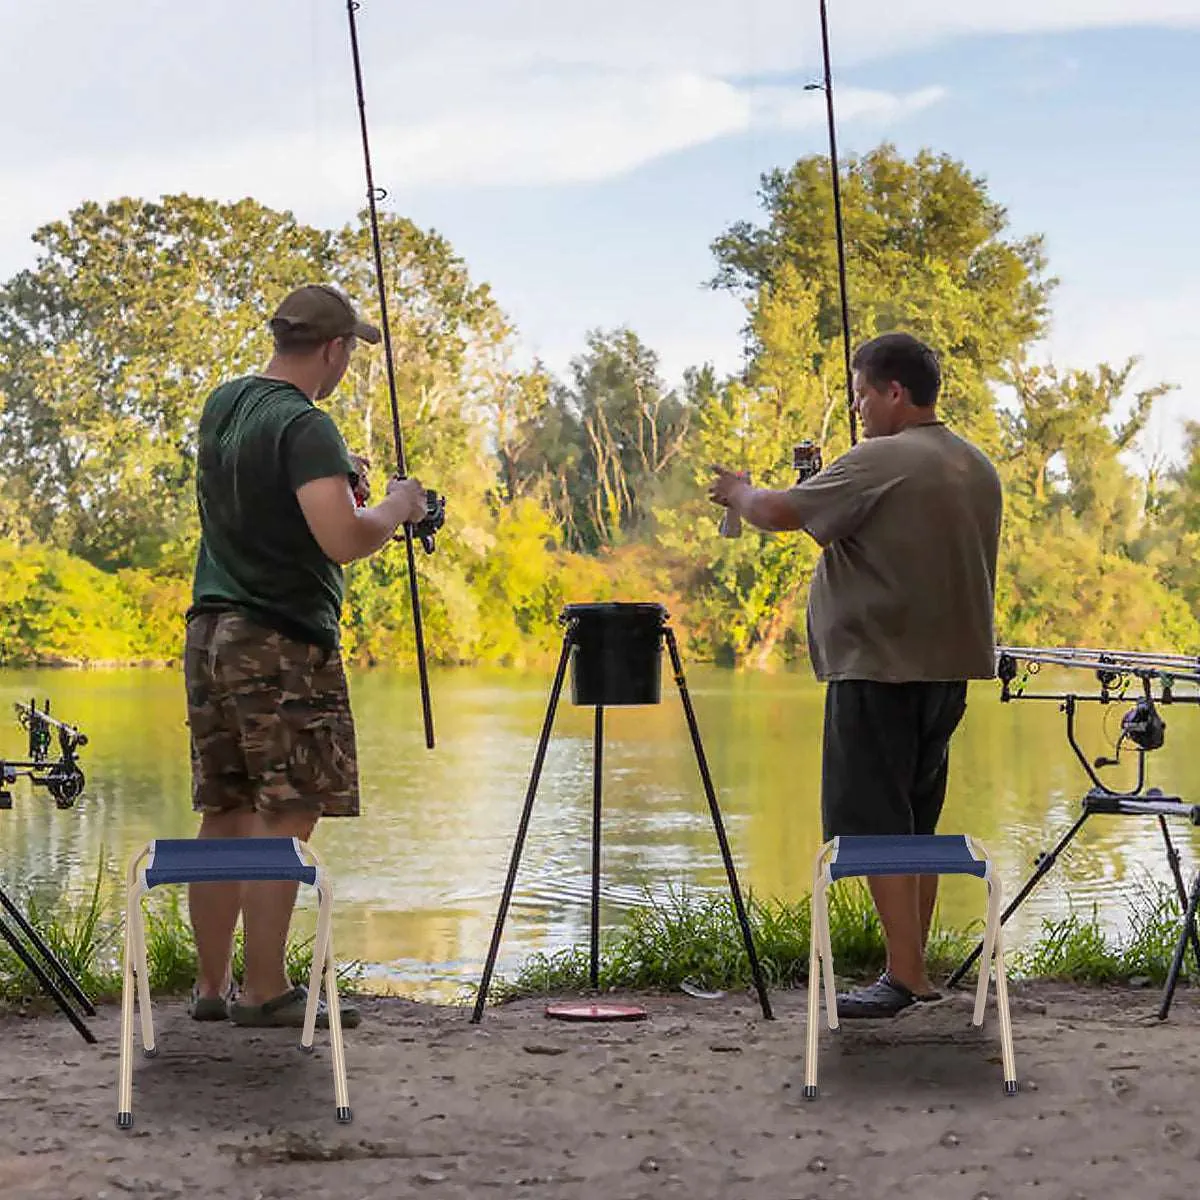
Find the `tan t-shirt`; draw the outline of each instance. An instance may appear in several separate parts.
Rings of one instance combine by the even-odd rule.
[[[813,669],[820,680],[860,679],[886,682],[951,681],[994,677],[994,594],[1003,491],[995,468],[984,454],[940,423],[911,427],[895,435],[864,440],[819,474],[787,491],[805,528],[824,549],[812,579],[808,605],[808,640]]]

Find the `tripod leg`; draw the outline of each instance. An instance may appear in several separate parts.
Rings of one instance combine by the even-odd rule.
[[[595,709],[593,795],[591,903],[590,949],[590,985],[593,990],[598,989],[599,956],[601,827],[602,762],[603,756],[603,705],[597,705]]]
[[[732,898],[745,945],[753,979],[764,1018],[772,1020],[773,1014],[737,877],[732,855],[701,742],[698,727],[688,691],[673,629],[667,628],[664,632],[678,688],[683,705],[701,777],[728,879]]]
[[[1189,902],[1189,898],[1180,863],[1180,856],[1172,841],[1165,816],[1159,814],[1158,819],[1166,848],[1167,856],[1181,904],[1181,908],[1186,911]],[[1198,971],[1200,971],[1200,938],[1191,922],[1186,922],[1184,928],[1189,936]]]
[[[94,1016],[96,1011],[89,998],[64,965],[52,952],[41,937],[19,910],[4,890],[0,887],[0,902],[32,946],[40,954],[47,965],[57,976],[64,989],[72,994],[87,1015]]]
[[[1189,934],[1195,940],[1197,911],[1200,906],[1200,871],[1198,870],[1185,911],[1184,924],[1175,951],[1160,1006],[1158,1017],[1161,1021],[1167,1019],[1173,996],[1185,955]]]
[[[55,1001],[59,1008],[68,1018],[87,1043],[96,1044],[97,1039],[73,1008],[67,997],[54,981],[31,955],[4,919],[0,917],[0,934],[7,942],[25,966],[34,976],[42,987]]]
[[[1091,814],[1086,808],[1075,823],[1052,849],[1039,855],[1036,861],[1035,870],[1001,915],[1000,923],[1002,927],[1011,915],[1040,881],[1054,866],[1059,856]],[[984,947],[982,940],[946,981],[946,988],[953,988],[961,979],[980,955]]]
[[[510,860],[508,871],[472,1016],[472,1023],[479,1023],[482,1018],[502,934],[503,926],[511,900],[520,858],[527,833],[535,796],[572,645],[571,631],[565,635],[545,718],[538,744],[529,784]]]

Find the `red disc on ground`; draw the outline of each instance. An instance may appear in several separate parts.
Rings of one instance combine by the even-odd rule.
[[[645,1008],[637,1005],[626,1005],[606,1003],[573,1002],[547,1005],[545,1011],[546,1018],[568,1021],[633,1021],[645,1019],[647,1015]]]

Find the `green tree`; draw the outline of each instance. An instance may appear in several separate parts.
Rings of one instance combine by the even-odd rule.
[[[660,484],[680,456],[689,429],[690,411],[660,377],[657,357],[632,330],[625,328],[588,333],[586,352],[571,361],[571,382],[555,386],[553,412],[544,413],[544,431],[539,443],[540,454],[527,468],[548,482],[548,491],[573,544],[592,550],[646,534]]]
[[[41,250],[35,267],[20,273],[0,290],[0,453],[17,476],[33,533],[101,566],[161,565],[165,546],[186,543],[192,515],[195,420],[204,394],[222,379],[262,363],[264,323],[282,291],[327,272],[330,237],[249,200],[229,204],[173,195],[156,203],[125,198],[102,206],[90,202],[34,233]]]
[[[694,488],[688,498],[656,511],[659,539],[685,573],[692,651],[721,660],[767,666],[781,647],[786,658],[799,654],[803,641],[802,609],[806,586],[818,553],[805,534],[765,534],[746,527],[738,540],[716,536],[721,512],[702,495],[715,463],[747,472],[759,486],[782,487],[793,483],[791,447],[815,432],[826,437],[825,453],[833,453],[829,419],[840,401],[829,394],[828,379],[819,372],[821,350],[816,321],[819,296],[785,263],[772,285],[763,285],[750,310],[750,332],[759,349],[744,377],[715,387],[711,375],[693,375],[695,419],[685,458]]]
[[[888,144],[843,164],[843,208],[852,329],[856,344],[885,331],[904,328],[932,344],[942,356],[945,376],[943,410],[948,420],[987,450],[996,451],[999,443],[990,384],[1001,379],[1002,368],[1043,332],[1054,280],[1048,278],[1041,237],[1009,238],[1006,210],[990,197],[985,181],[950,157],[922,150],[909,162]],[[732,290],[750,299],[779,295],[777,285],[785,268],[815,289],[818,348],[811,368],[826,379],[830,395],[845,394],[835,233],[828,160],[813,155],[763,177],[759,196],[766,220],[760,225],[738,221],[712,243],[718,267],[711,286]],[[764,351],[762,326],[751,337],[751,358]]]

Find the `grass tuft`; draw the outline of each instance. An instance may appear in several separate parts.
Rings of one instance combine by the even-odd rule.
[[[88,898],[80,904],[49,908],[35,897],[12,897],[44,942],[94,1001],[116,1001],[121,995],[124,888],[118,887],[114,875],[105,876],[103,860]],[[189,994],[197,969],[195,945],[182,889],[172,888],[151,896],[145,905],[147,959],[151,990],[153,994],[177,996]],[[49,1003],[35,977],[6,942],[0,941],[0,1001],[10,1004]],[[290,979],[307,983],[312,962],[313,938],[294,937],[289,941],[286,958]],[[363,975],[363,963],[348,960],[338,966],[339,987],[352,984]],[[240,981],[244,972],[244,941],[240,925],[235,935],[233,973]],[[40,966],[40,954],[31,953]]]

